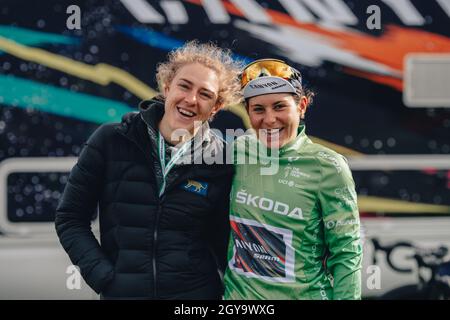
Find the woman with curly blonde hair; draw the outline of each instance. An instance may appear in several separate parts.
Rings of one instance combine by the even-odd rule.
[[[212,156],[225,150],[223,141],[209,130],[208,120],[223,107],[239,101],[238,63],[234,62],[229,52],[214,45],[190,42],[169,54],[168,61],[158,66],[157,79],[162,96],[140,103],[140,112],[120,123],[106,124],[97,129],[86,143],[72,172],[57,211],[55,224],[60,241],[73,263],[79,266],[82,275],[88,285],[105,299],[219,299],[223,293],[220,273],[226,266],[226,248],[229,234],[228,201],[233,169],[228,165],[188,161],[198,146]],[[98,205],[99,210],[100,230],[100,244],[90,230],[90,221]]]

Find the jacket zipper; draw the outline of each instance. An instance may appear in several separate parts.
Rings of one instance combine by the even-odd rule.
[[[156,214],[155,225],[153,232],[153,243],[152,256],[153,278],[153,289],[154,299],[158,298],[157,297],[157,288],[156,284],[157,280],[156,261],[156,252],[158,236],[158,230],[159,218],[161,211],[161,203],[163,199],[164,195],[161,199],[157,193],[157,197],[159,198],[158,203],[158,209]],[[144,155],[146,157],[148,156],[147,155],[145,151],[137,142],[132,139],[129,138],[129,137],[118,130],[120,134],[130,141],[133,142]]]
[[[152,260],[153,270],[154,290],[154,297],[156,300],[157,296],[157,279],[156,258],[156,253],[158,237],[158,231],[159,219],[161,211],[161,203],[162,197],[158,203],[158,207],[156,215],[155,224],[153,235],[153,241]]]

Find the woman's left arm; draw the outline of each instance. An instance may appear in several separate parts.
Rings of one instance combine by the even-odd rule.
[[[361,299],[361,276],[362,248],[360,240],[360,222],[354,181],[346,160],[343,156],[335,153],[329,154],[321,153],[326,155],[320,159],[322,177],[319,189],[319,198],[323,216],[325,241],[328,248],[329,254],[327,261],[327,267],[333,277],[333,299]]]

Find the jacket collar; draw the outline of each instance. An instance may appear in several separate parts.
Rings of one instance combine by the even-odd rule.
[[[139,112],[128,125],[123,119],[121,126],[118,128],[121,133],[134,142],[139,145],[144,152],[148,152],[149,148],[152,154],[156,155],[158,131],[158,125],[164,114],[164,98],[158,96],[152,99],[143,101],[139,104]],[[207,152],[212,156],[214,156],[215,152],[224,152],[224,145],[226,142],[211,131],[208,121],[205,121],[202,125],[201,129],[197,132],[196,136],[189,141],[192,145],[190,153],[198,155],[203,153],[198,151],[198,149],[206,150],[208,148],[212,148],[213,152]],[[150,133],[151,139],[147,139]]]
[[[144,122],[147,126],[149,130],[153,131],[156,134],[158,131],[158,125],[162,118],[164,114],[164,99],[159,96],[152,99],[142,101],[139,105],[139,112],[140,116]]]

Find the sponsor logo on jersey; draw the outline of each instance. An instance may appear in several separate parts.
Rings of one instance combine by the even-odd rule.
[[[284,168],[284,178],[292,177],[293,178],[299,178],[303,177],[308,178],[312,177],[310,175],[303,172],[297,167],[288,166]]]
[[[342,167],[341,167],[339,162],[336,157],[333,156],[329,154],[322,151],[318,153],[318,156],[322,158],[327,160],[333,164],[339,174],[340,173],[342,172]]]
[[[283,179],[279,179],[278,182],[280,184],[286,185],[290,187],[294,187],[295,186],[297,188],[301,188],[302,186],[298,184],[297,185],[294,181],[290,180]]]
[[[357,210],[357,200],[356,202],[357,197],[356,193],[352,187],[346,186],[344,187],[335,189],[334,192],[337,198],[344,202],[339,202],[342,208],[345,205],[353,210]]]
[[[336,220],[338,221],[331,220],[326,222],[325,224],[326,228],[330,230],[336,228],[343,226],[355,225],[359,225],[359,220],[355,218],[356,219],[342,220]]]
[[[291,282],[295,281],[294,266],[294,250],[292,246],[292,230],[271,226],[266,224],[262,224],[254,220],[240,218],[230,215],[230,221],[233,243],[233,255],[229,262],[229,268],[235,272],[243,276],[263,279],[272,282]]]
[[[277,256],[273,256],[265,249],[263,245],[256,243],[238,239],[237,236],[234,240],[234,241],[236,248],[243,249],[253,253],[253,257],[256,259],[263,259],[265,260],[281,262],[281,259]]]
[[[289,165],[284,168],[284,178],[280,179],[278,179],[278,183],[292,187],[300,188],[305,187],[297,183],[293,180],[288,179],[293,178],[297,179],[302,178],[310,178],[311,176],[299,170],[301,169]]]
[[[236,203],[244,204],[250,206],[261,209],[261,210],[274,213],[296,219],[302,220],[304,219],[302,209],[297,207],[292,208],[287,204],[280,201],[275,201],[271,199],[264,197],[259,196],[255,196],[246,192],[246,190],[241,190],[236,193]]]
[[[325,285],[321,282],[319,280],[318,285],[320,289],[320,293],[322,300],[329,300],[328,295],[327,297],[326,289]]]

